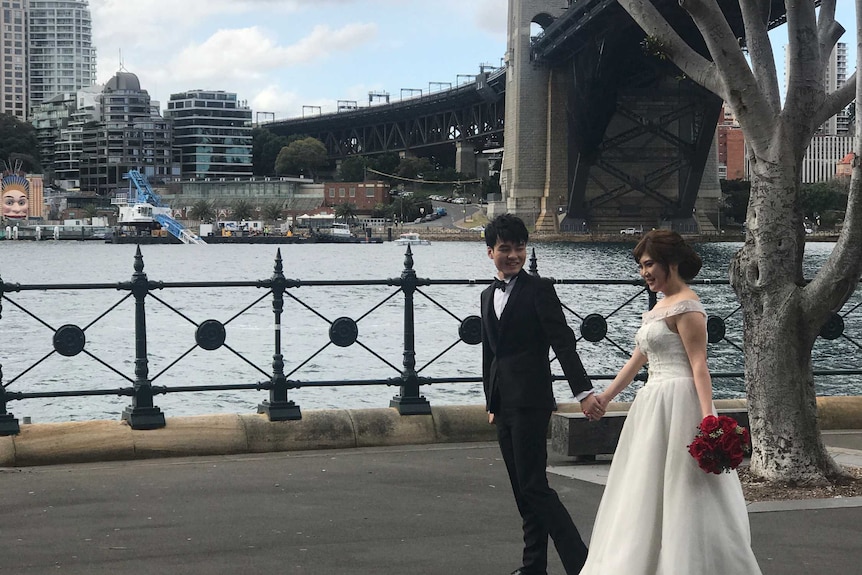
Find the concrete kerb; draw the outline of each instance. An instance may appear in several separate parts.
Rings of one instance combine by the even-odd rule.
[[[298,421],[270,422],[264,415],[252,414],[211,415],[168,418],[166,427],[155,430],[133,430],[123,421],[94,421],[22,425],[20,434],[0,438],[0,467],[12,467],[165,457],[313,450],[339,448],[493,441],[496,437],[494,427],[488,424],[487,415],[482,405],[432,407],[431,415],[402,416],[393,408],[345,410],[307,410]],[[822,430],[862,429],[862,397],[818,397],[818,414]],[[720,400],[715,402],[719,409],[745,407],[745,400]],[[560,404],[560,411],[569,412],[578,410],[578,403]],[[616,411],[627,411],[629,404],[619,403],[609,407]]]
[[[123,421],[94,421],[22,425],[19,435],[0,437],[0,467],[17,467],[116,460],[309,450],[494,440],[494,427],[488,424],[484,406],[435,406],[430,415],[401,416],[394,408],[343,410],[307,410],[301,420],[274,422],[259,414],[225,414],[167,418],[165,427],[153,430],[133,430]]]

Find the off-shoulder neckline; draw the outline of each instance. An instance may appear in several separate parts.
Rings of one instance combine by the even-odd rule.
[[[655,307],[651,310],[643,313],[644,317],[666,317],[689,311],[698,311],[705,314],[703,304],[699,299],[689,298],[685,298],[667,306]]]

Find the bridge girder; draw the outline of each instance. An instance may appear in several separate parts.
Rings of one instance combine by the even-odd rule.
[[[498,141],[502,138],[505,110],[503,94],[505,71],[492,74],[483,73],[477,77],[476,82],[439,93],[395,103],[308,118],[299,118],[266,124],[266,128],[281,136],[302,135],[318,138],[324,144],[331,159],[339,159],[354,155],[369,155],[390,152],[404,152],[442,145],[468,141],[481,149],[487,141],[493,139]]]

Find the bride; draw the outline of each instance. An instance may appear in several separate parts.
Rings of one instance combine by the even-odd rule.
[[[649,378],[629,410],[613,460],[593,530],[588,557],[580,575],[605,575],[615,573],[630,575],[762,574],[750,546],[750,529],[745,501],[736,471],[716,475],[703,472],[687,450],[703,417],[715,414],[706,348],[706,315],[697,295],[685,283],[699,272],[702,259],[675,231],[655,230],[646,234],[633,250],[640,274],[652,291],[665,294],[653,310],[646,312],[636,336],[634,353],[598,400],[603,408],[630,383],[642,367],[649,361]]]

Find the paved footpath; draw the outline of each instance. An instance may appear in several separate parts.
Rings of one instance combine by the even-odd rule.
[[[209,457],[0,469],[0,510],[0,572],[21,575],[52,574],[138,574],[199,575],[275,573],[305,575],[509,574],[520,562],[520,524],[496,444],[477,443]],[[754,549],[765,575],[840,575],[862,573],[862,501],[832,500],[826,505],[816,501],[797,508],[780,505],[750,513]],[[574,465],[559,456],[551,456],[551,481],[584,533],[589,534],[603,488],[600,484],[560,474]],[[836,434],[828,442],[850,460],[862,462],[862,434]],[[557,557],[553,552],[549,575],[564,575]]]

